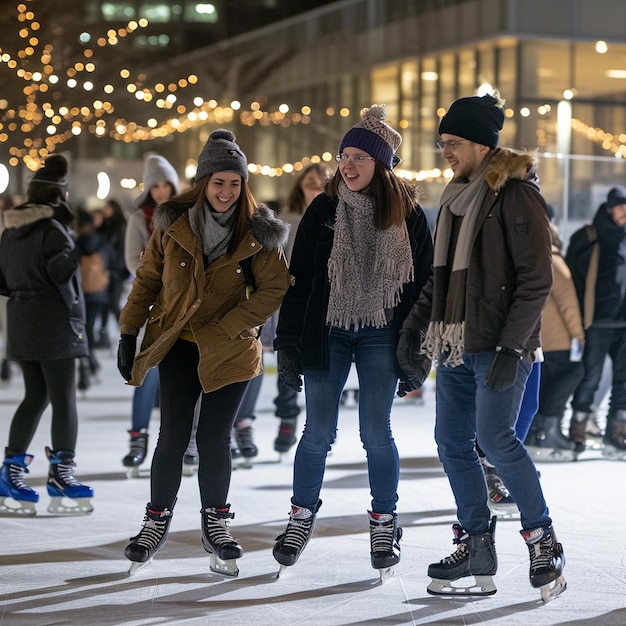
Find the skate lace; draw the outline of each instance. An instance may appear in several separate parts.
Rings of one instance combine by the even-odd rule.
[[[236,438],[239,448],[250,448],[254,446],[253,431],[251,426],[248,426],[240,428],[236,428]]]
[[[133,456],[139,456],[145,453],[146,445],[145,438],[133,438],[131,441],[129,454]]]
[[[75,467],[74,463],[58,463],[57,468],[57,477],[67,486],[80,486],[80,483],[76,479],[73,474],[74,468]]]
[[[553,540],[552,535],[548,534],[535,543],[528,544],[529,553],[531,562],[530,567],[531,574],[537,571],[546,569],[550,567],[553,555]]]
[[[237,544],[230,533],[228,520],[223,518],[216,518],[211,512],[205,512],[206,516],[206,532],[212,542],[218,546],[229,544]]]
[[[302,520],[290,518],[287,527],[282,537],[282,545],[285,547],[294,549],[299,552],[304,546],[310,533],[314,518],[312,515],[309,519]]]
[[[469,548],[466,542],[462,541],[458,543],[458,548],[454,553],[449,556],[442,559],[441,563],[445,565],[455,565],[465,560],[469,555]]]
[[[394,537],[394,524],[392,520],[382,523],[370,523],[370,532],[371,552],[388,552],[392,550]]]
[[[167,528],[167,519],[159,520],[154,520],[146,515],[143,522],[143,526],[139,534],[131,539],[132,542],[149,550],[153,550],[161,540]]]
[[[29,471],[18,465],[11,464],[9,467],[9,479],[11,483],[15,488],[20,489],[26,489],[30,490],[30,488],[24,481],[24,474]]]

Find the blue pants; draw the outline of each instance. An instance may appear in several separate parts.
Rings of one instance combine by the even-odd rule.
[[[391,431],[390,414],[397,381],[396,346],[396,333],[392,327],[378,328],[368,327],[355,331],[332,328],[329,339],[330,365],[328,370],[304,369],[306,404],[306,424],[295,455],[293,504],[314,510],[322,487],[327,455],[336,437],[340,398],[354,359],[359,379],[359,421],[360,435],[367,457],[372,510],[379,513],[392,513],[396,509],[399,474],[399,456]]]
[[[134,432],[146,428],[148,428],[152,412],[154,408],[159,390],[159,371],[156,367],[147,372],[146,376],[143,383],[140,387],[135,388],[132,403],[132,423],[131,428]]]
[[[493,392],[484,385],[494,353],[464,354],[464,364],[455,367],[441,366],[437,369],[435,435],[439,456],[448,477],[456,501],[458,520],[469,534],[482,534],[488,529],[490,513],[487,504],[487,491],[484,475],[476,448],[476,438],[490,462],[498,468],[498,474],[503,480],[520,510],[522,527],[528,529],[551,526],[551,521],[534,464],[514,430],[525,386],[531,367],[529,362],[521,360],[516,381],[512,387],[501,392]]]

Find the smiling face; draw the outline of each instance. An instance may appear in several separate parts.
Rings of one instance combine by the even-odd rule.
[[[215,173],[211,175],[206,187],[205,192],[206,197],[211,207],[216,211],[221,213],[225,212],[233,206],[240,197],[242,185],[242,179],[240,175],[234,172],[225,171]]]
[[[461,137],[445,133],[440,136],[444,146],[442,153],[443,158],[447,160],[454,174],[454,178],[464,178],[471,179],[478,169],[484,159],[490,151],[489,147],[468,140]]]
[[[349,190],[356,192],[362,191],[369,186],[373,178],[375,171],[375,160],[366,152],[357,148],[345,147],[341,153],[349,158],[339,163],[339,170],[344,181]],[[353,159],[356,157],[366,157],[362,160],[358,162]]]

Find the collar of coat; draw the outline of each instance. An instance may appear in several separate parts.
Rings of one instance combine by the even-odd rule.
[[[271,209],[261,203],[253,212],[250,227],[253,235],[265,249],[271,250],[282,247],[286,244],[289,235],[290,225],[279,219]],[[164,232],[168,228],[184,213],[191,207],[169,202],[157,207],[153,220],[154,229]]]
[[[54,211],[52,207],[45,204],[26,203],[14,208],[5,210],[3,213],[4,224],[6,228],[19,228],[30,225],[44,219],[50,218],[54,215]]]
[[[532,184],[539,190],[539,180],[536,171],[538,160],[536,153],[532,152],[517,152],[510,149],[498,148],[492,152],[489,164],[485,173],[485,178],[490,188],[497,192],[505,185],[507,181],[512,179],[523,180]]]

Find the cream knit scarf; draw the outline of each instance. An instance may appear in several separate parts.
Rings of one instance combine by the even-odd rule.
[[[467,275],[474,238],[477,215],[488,190],[488,186],[485,179],[485,171],[490,160],[490,154],[484,160],[473,180],[461,179],[454,179],[445,188],[441,198],[441,207],[436,229],[433,266],[433,302],[430,322],[422,349],[434,360],[444,365],[457,366],[463,364]],[[451,241],[454,216],[463,217],[456,242]],[[453,253],[452,268],[448,267],[449,254]],[[455,245],[454,250],[449,249],[451,245]]]
[[[372,198],[362,193],[350,191],[342,180],[339,186],[333,245],[328,264],[328,276],[331,284],[326,323],[340,328],[357,330],[366,326],[382,327],[387,323],[386,310],[395,307],[399,301],[403,285],[413,279],[413,258],[406,223],[381,231],[374,227],[374,202]]]

